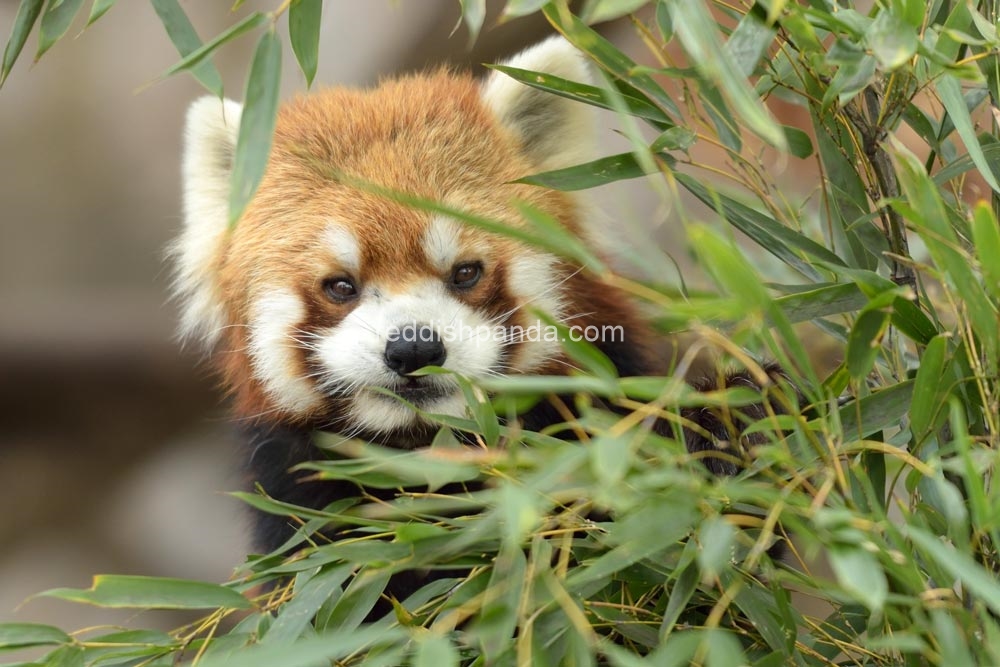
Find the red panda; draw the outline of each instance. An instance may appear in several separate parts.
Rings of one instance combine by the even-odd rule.
[[[310,440],[316,430],[333,431],[398,447],[427,445],[434,431],[403,403],[383,393],[387,389],[427,412],[464,416],[464,397],[452,375],[411,375],[424,366],[437,366],[471,378],[502,374],[562,374],[570,365],[557,340],[509,333],[545,325],[533,312],[581,327],[617,326],[622,335],[595,342],[623,376],[656,374],[665,370],[650,351],[651,332],[626,294],[570,262],[523,243],[405,205],[351,184],[362,182],[440,202],[517,228],[526,225],[514,202],[528,202],[583,238],[581,206],[572,195],[514,182],[525,175],[570,166],[585,160],[594,133],[587,106],[522,85],[495,71],[482,82],[445,69],[386,81],[373,90],[334,88],[296,98],[279,109],[268,167],[257,192],[234,228],[226,224],[229,183],[241,109],[235,102],[204,98],[195,102],[188,113],[184,162],[184,229],[173,247],[183,335],[208,345],[240,422],[248,426],[250,476],[275,498],[317,508],[343,497],[359,495],[355,486],[334,482],[304,482],[288,469],[316,454]],[[508,64],[577,81],[588,80],[588,66],[581,53],[557,36],[523,52]],[[261,516],[256,520],[256,548],[276,550],[293,532],[281,517]],[[536,429],[564,420],[551,406],[543,403],[524,416],[525,428]],[[703,433],[686,434],[691,451],[711,450],[716,444]],[[716,438],[728,437],[721,421],[706,427]],[[722,474],[736,469],[721,459],[708,467]],[[333,171],[357,180],[332,178]]]

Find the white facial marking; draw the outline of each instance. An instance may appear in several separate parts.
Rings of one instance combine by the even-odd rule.
[[[352,427],[371,432],[382,433],[414,426],[419,420],[413,411],[395,399],[367,389],[375,386],[397,391],[407,382],[385,364],[385,350],[389,337],[410,325],[430,325],[444,344],[447,355],[443,367],[465,376],[480,377],[493,373],[500,360],[504,342],[495,332],[487,318],[451,295],[440,281],[429,279],[410,285],[406,292],[384,293],[378,300],[364,295],[361,302],[335,327],[320,333],[317,354],[326,372],[320,382],[332,392],[342,392],[352,396],[348,418]],[[427,412],[460,416],[465,415],[465,402],[453,378],[447,375],[423,377],[424,386],[437,389],[441,394],[422,400],[417,407]]]
[[[520,251],[518,255],[508,266],[509,288],[524,311],[521,320],[527,322],[527,326],[545,327],[544,323],[531,315],[533,309],[548,315],[558,322],[566,316],[565,289],[564,278],[560,277],[556,270],[557,259],[553,256],[536,250],[525,248]],[[520,373],[529,373],[539,368],[551,359],[559,356],[561,349],[559,342],[548,336],[527,337],[516,350],[517,354],[510,362]]]
[[[304,305],[294,293],[286,289],[276,289],[257,299],[253,305],[250,321],[249,351],[252,362],[254,377],[261,381],[266,391],[278,406],[297,414],[308,412],[320,403],[321,397],[310,381],[303,377],[298,364],[299,355],[296,349],[297,343],[293,336],[295,330],[302,322],[305,312]]]
[[[460,244],[461,224],[452,220],[442,217],[436,217],[430,223],[425,231],[423,239],[423,248],[425,255],[432,266],[442,273],[449,271],[459,259],[461,249]]]
[[[324,236],[324,241],[331,252],[334,259],[343,269],[356,275],[360,272],[361,256],[358,240],[350,230],[334,222],[327,229]]]

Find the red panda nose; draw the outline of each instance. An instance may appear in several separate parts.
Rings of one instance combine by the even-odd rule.
[[[384,358],[387,366],[393,371],[400,375],[407,375],[426,366],[443,366],[447,355],[446,349],[438,334],[429,327],[410,325],[390,336],[385,348]]]

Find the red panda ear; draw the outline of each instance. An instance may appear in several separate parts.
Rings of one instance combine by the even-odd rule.
[[[217,289],[215,271],[219,251],[228,227],[228,208],[231,174],[242,108],[239,103],[207,96],[195,101],[189,109],[186,122],[182,176],[184,209],[184,229],[170,251],[176,266],[174,290],[182,308],[181,335],[185,338],[197,337],[210,346],[215,343],[225,322],[224,310]]]
[[[483,102],[495,115],[501,123],[520,137],[526,155],[542,170],[558,169],[580,163],[592,158],[594,139],[593,108],[523,84],[498,71],[493,71],[483,84],[482,95]],[[591,84],[592,80],[588,62],[583,54],[560,36],[555,36],[527,49],[501,65],[550,74],[579,83]]]

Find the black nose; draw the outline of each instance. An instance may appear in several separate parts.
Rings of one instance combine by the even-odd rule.
[[[384,359],[389,368],[400,375],[407,375],[426,366],[443,366],[447,355],[445,347],[436,332],[429,327],[423,326],[409,325],[390,337],[385,348]]]

